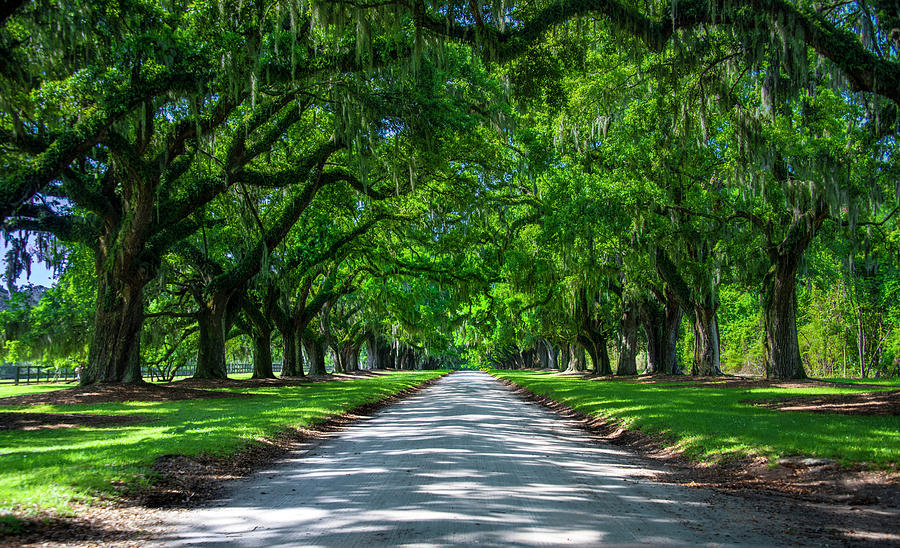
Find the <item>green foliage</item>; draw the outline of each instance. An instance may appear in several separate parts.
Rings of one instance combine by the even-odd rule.
[[[88,254],[81,249],[71,249],[57,283],[46,291],[33,307],[28,301],[30,290],[13,293],[7,309],[0,313],[0,328],[3,332],[3,360],[10,362],[32,362],[60,368],[72,369],[85,360],[90,331],[90,322],[94,305],[92,265]]]
[[[724,371],[731,374],[756,375],[764,373],[763,343],[760,333],[762,327],[761,304],[758,296],[735,285],[723,285],[719,287],[720,309],[720,326],[722,341],[722,363]]]
[[[837,360],[866,375],[895,373],[900,362],[893,280],[897,253],[897,55],[891,10],[851,3],[822,11],[798,2],[714,5],[707,2],[430,2],[414,13],[401,5],[360,5],[339,1],[264,4],[256,0],[170,4],[129,0],[73,9],[54,2],[28,2],[0,24],[0,120],[3,229],[14,243],[8,265],[14,272],[32,261],[22,235],[37,232],[77,244],[84,267],[80,280],[28,313],[14,306],[5,317],[8,356],[32,359],[92,359],[91,371],[115,369],[127,361],[133,373],[111,372],[114,381],[134,374],[133,354],[106,359],[108,347],[85,350],[90,293],[98,292],[97,322],[126,322],[128,305],[144,313],[148,324],[126,326],[143,362],[169,374],[199,351],[201,315],[219,307],[229,352],[244,355],[255,336],[283,338],[287,328],[337,347],[355,348],[374,335],[431,357],[467,355],[480,364],[539,348],[585,347],[594,363],[635,343],[647,352],[659,340],[660,311],[677,307],[684,313],[677,351],[696,372],[717,372],[719,357],[727,370],[761,373],[772,350],[762,335],[798,320],[799,339],[788,344],[810,372],[834,374]],[[801,263],[777,283],[797,286],[798,303],[782,295],[781,324],[771,318],[779,265],[788,257]],[[37,259],[53,256],[46,235]]]

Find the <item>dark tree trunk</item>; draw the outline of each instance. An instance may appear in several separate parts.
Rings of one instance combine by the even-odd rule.
[[[382,356],[381,354],[382,350],[378,342],[378,337],[374,335],[370,335],[366,340],[367,358],[367,369],[372,370],[383,369],[381,362]]]
[[[336,345],[329,345],[330,350],[333,357],[334,368],[333,373],[345,373],[345,365],[343,361],[343,356],[338,346]]]
[[[401,366],[400,367],[401,370],[414,370],[416,358],[415,354],[413,350],[409,348],[402,350]]]
[[[641,309],[641,320],[647,340],[648,356],[648,367],[645,373],[652,374],[669,374],[676,375],[682,371],[678,362],[677,344],[683,312],[671,289],[667,287],[665,291],[666,301],[664,305],[657,300],[645,302]]]
[[[681,374],[681,366],[679,362],[677,345],[683,314],[683,310],[674,298],[671,297],[667,299],[666,308],[662,358],[663,372],[673,375]]]
[[[534,350],[537,352],[538,364],[539,369],[549,369],[549,356],[547,350],[547,346],[544,340],[539,340]]]
[[[354,373],[359,371],[359,356],[360,346],[353,344],[346,343],[341,347],[342,361],[344,365],[345,372],[350,373]]]
[[[566,372],[570,371],[570,343],[562,343],[560,346],[560,350],[558,364],[559,369]]]
[[[528,369],[533,367],[532,352],[527,350],[523,350],[519,352],[520,369]]]
[[[769,277],[764,300],[765,346],[766,373],[768,378],[785,379],[801,379],[807,377],[800,354],[796,320],[796,297],[795,292],[796,276],[802,251],[796,255],[781,256],[775,266],[774,272]]]
[[[322,342],[311,338],[302,339],[303,348],[305,349],[309,363],[309,375],[327,375],[325,363],[325,347]]]
[[[283,346],[282,377],[300,377],[304,376],[302,365],[302,355],[298,346],[296,334],[292,328],[280,330],[282,338]]]
[[[720,344],[716,307],[712,306],[708,307],[695,305],[693,326],[694,338],[694,346],[692,375],[712,376],[721,375]]]
[[[586,364],[585,351],[584,347],[577,343],[571,343],[569,347],[570,350],[569,355],[569,363],[567,371],[571,371],[578,372],[586,370]]]
[[[392,367],[392,345],[388,344],[386,340],[382,342],[384,343],[379,345],[379,369],[387,369]]]
[[[397,369],[398,361],[398,350],[396,341],[391,344],[390,350],[387,355],[387,359],[385,362],[387,369]]]
[[[624,309],[620,325],[620,346],[618,356],[617,368],[616,375],[637,375],[637,366],[636,362],[637,350],[637,310],[632,304],[626,303]]]
[[[666,333],[667,343],[665,361],[667,367],[677,367],[677,356],[670,341],[677,340],[677,332],[680,319],[679,313],[671,306],[678,304],[682,310],[691,312],[694,339],[692,375],[721,375],[720,352],[720,344],[716,311],[718,306],[717,297],[717,287],[710,278],[710,284],[704,284],[700,287],[690,288],[666,252],[660,247],[656,254],[657,271],[667,285],[666,292],[667,303],[666,308],[667,329]],[[698,255],[703,256],[705,252],[696,251]]]
[[[143,322],[143,281],[130,285],[122,282],[122,277],[113,272],[107,272],[99,276],[97,303],[94,319],[94,331],[89,353],[88,364],[82,376],[81,384],[108,383],[142,383],[140,361],[140,338]]]
[[[665,313],[662,304],[656,300],[644,301],[641,307],[641,322],[647,341],[647,352],[648,358],[645,373],[650,374],[667,373],[664,363],[665,343]]]
[[[198,317],[199,339],[197,370],[193,378],[204,379],[227,379],[227,370],[225,356],[225,318],[228,301],[228,297],[218,297],[211,300],[202,307]]]
[[[253,372],[252,378],[256,379],[265,378],[275,378],[273,370],[271,343],[271,332],[256,333],[254,337]]]
[[[600,366],[594,365],[594,373],[598,375],[607,375],[612,374],[610,357],[609,359],[607,346],[605,340],[597,346],[597,349]]]
[[[591,338],[583,335],[579,337],[579,341],[588,354],[591,358],[593,365],[593,373],[596,375],[611,375],[612,372],[610,360],[608,354],[606,337],[600,334],[595,332]]]
[[[546,350],[547,352],[548,362],[547,366],[549,369],[556,370],[558,369],[557,358],[557,347],[548,341],[545,341]]]

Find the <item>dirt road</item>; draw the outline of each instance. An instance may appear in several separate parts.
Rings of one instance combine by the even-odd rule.
[[[600,445],[556,415],[518,397],[486,373],[459,372],[362,422],[337,433],[308,451],[296,454],[245,480],[236,481],[224,498],[207,508],[178,513],[161,542],[168,546],[416,546],[697,545],[713,546],[794,544],[781,523],[737,498],[715,492],[650,481],[655,465],[610,446]]]

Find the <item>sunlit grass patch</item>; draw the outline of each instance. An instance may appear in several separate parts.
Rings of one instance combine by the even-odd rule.
[[[789,455],[808,455],[839,460],[845,463],[869,463],[879,466],[895,466],[900,460],[900,416],[857,416],[800,412],[785,412],[753,406],[749,401],[801,396],[854,393],[872,391],[872,387],[813,387],[791,388],[763,387],[720,387],[641,383],[626,379],[603,381],[557,376],[534,372],[494,371],[495,375],[572,407],[581,412],[618,421],[627,427],[662,436],[672,445],[684,451],[687,456],[698,460],[711,461],[750,455],[760,455],[773,459]]]
[[[7,383],[0,383],[0,398],[31,394],[41,393],[64,389],[74,388],[79,386],[77,382],[61,383],[36,383],[30,384],[22,383],[17,385],[11,382]],[[252,373],[229,374],[229,378],[235,380],[245,380],[251,377]],[[144,380],[156,384],[162,384],[162,381],[154,380],[147,378]],[[178,376],[174,380],[181,380],[189,378],[188,376]]]
[[[900,387],[900,378],[888,379],[883,378],[879,379],[869,379],[847,378],[836,377],[834,378],[827,378],[817,379],[827,382],[851,384],[860,384],[879,385],[896,387]]]
[[[39,393],[43,393],[78,386],[77,383],[58,383],[20,384],[4,383],[0,385],[0,398]]]
[[[68,503],[77,500],[92,500],[99,495],[112,496],[153,482],[151,467],[157,457],[168,454],[232,454],[256,439],[274,435],[287,427],[307,427],[358,406],[374,402],[438,376],[444,372],[417,371],[380,373],[368,378],[279,387],[247,388],[229,388],[225,390],[252,393],[249,397],[190,400],[169,402],[123,402],[94,404],[0,407],[0,412],[89,413],[139,415],[143,422],[101,427],[0,431],[0,514],[11,507],[65,510]]]

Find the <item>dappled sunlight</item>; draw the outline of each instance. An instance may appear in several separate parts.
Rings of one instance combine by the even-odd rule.
[[[651,384],[628,379],[605,382],[527,372],[502,371],[497,375],[521,384],[536,394],[542,394],[571,406],[580,412],[617,421],[629,428],[654,433],[667,433],[673,447],[692,457],[714,461],[744,454],[756,455],[801,454],[857,461],[896,461],[900,453],[900,416],[857,416],[800,412],[783,412],[756,406],[746,402],[802,395],[843,394],[872,390],[872,387],[802,386],[789,388],[697,385],[682,383]]]
[[[181,518],[181,526],[165,539],[166,545],[181,545],[438,546],[499,546],[625,544],[705,545],[709,540],[697,523],[721,520],[723,538],[732,535],[736,542],[754,525],[728,513],[727,502],[713,498],[715,494],[649,481],[654,472],[645,461],[609,446],[596,445],[563,419],[518,398],[484,374],[464,372],[447,377],[439,384],[339,433],[305,453],[293,455],[246,480],[235,482],[230,494],[211,508],[192,512]]]
[[[168,454],[227,454],[254,440],[275,434],[287,426],[307,426],[347,409],[415,385],[437,374],[430,372],[413,372],[375,380],[365,379],[275,388],[271,395],[256,395],[244,398],[199,399],[179,401],[144,401],[30,406],[29,411],[96,414],[121,414],[141,417],[141,422],[125,425],[53,429],[0,431],[0,497],[7,503],[32,503],[43,505],[65,503],[67,495],[89,498],[98,493],[116,493],[116,485],[122,482],[144,482],[156,457]],[[231,391],[256,391],[252,388],[230,388]],[[0,412],[15,411],[17,407],[4,407]]]

